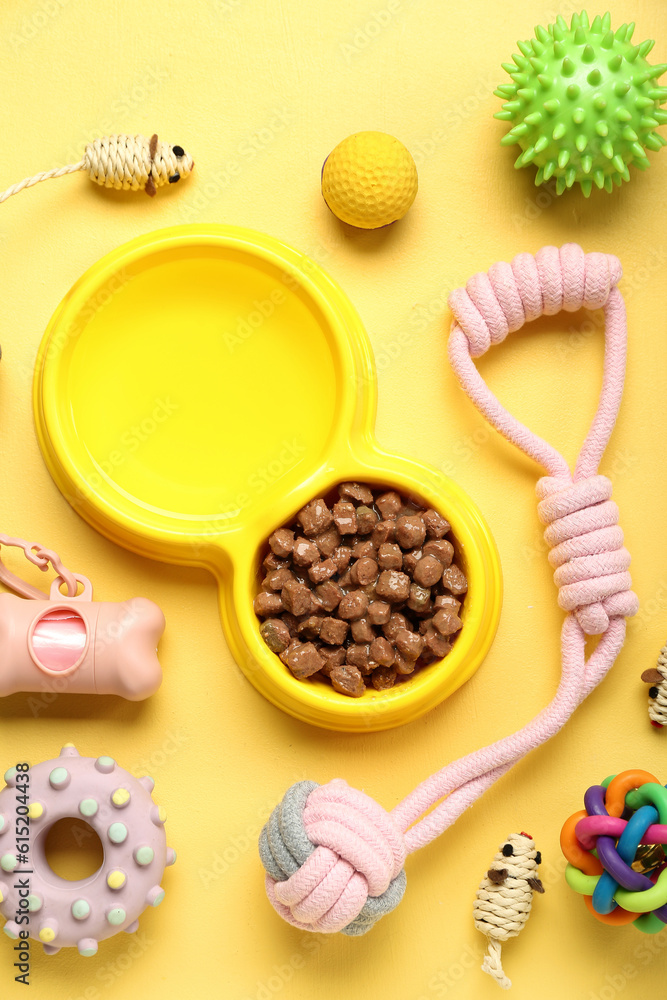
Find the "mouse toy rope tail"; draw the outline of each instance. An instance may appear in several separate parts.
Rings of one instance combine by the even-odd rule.
[[[193,157],[178,145],[171,145],[159,141],[156,133],[149,139],[142,135],[114,135],[98,138],[86,146],[83,158],[78,162],[34,175],[13,185],[0,194],[0,204],[23,190],[46,180],[85,170],[93,181],[101,186],[118,190],[144,190],[147,195],[154,196],[158,187],[175,183],[189,175],[194,167]]]
[[[489,936],[487,952],[484,957],[481,968],[486,973],[490,975],[498,984],[503,989],[510,989],[512,985],[511,981],[504,972],[501,959],[502,947],[501,942],[495,938]]]

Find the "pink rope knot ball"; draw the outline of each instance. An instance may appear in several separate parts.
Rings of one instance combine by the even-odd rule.
[[[406,851],[403,835],[390,816],[375,800],[339,778],[321,786],[311,781],[302,781],[291,786],[263,829],[259,841],[260,858],[266,871],[266,891],[270,901],[280,916],[300,929],[316,932],[339,932],[355,936],[367,933],[379,918],[393,910],[402,899],[406,884],[404,866]]]

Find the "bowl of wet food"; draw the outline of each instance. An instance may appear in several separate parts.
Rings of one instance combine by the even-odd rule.
[[[266,235],[239,228],[205,225],[176,227],[140,237],[99,260],[71,289],[49,323],[38,355],[34,386],[35,425],[46,462],[60,490],[86,520],[114,541],[153,559],[208,568],[218,581],[223,628],[234,659],[251,683],[275,705],[303,721],[329,729],[360,732],[392,728],[422,716],[472,676],[491,646],[500,614],[502,583],[498,555],[490,531],[472,499],[454,482],[428,466],[382,450],[374,438],[376,383],[372,354],[362,322],[343,292],[312,259]],[[275,407],[276,371],[290,376]]]

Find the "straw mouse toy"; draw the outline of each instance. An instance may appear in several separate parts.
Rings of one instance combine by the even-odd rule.
[[[537,874],[542,859],[530,834],[523,832],[509,835],[501,846],[478,889],[473,912],[475,927],[488,938],[488,951],[484,958],[482,969],[494,978],[502,988],[509,989],[512,983],[503,972],[501,958],[501,943],[519,934],[530,916],[533,892],[544,893],[544,888]]]
[[[112,135],[96,139],[85,147],[83,158],[76,163],[37,174],[10,187],[0,195],[0,203],[24,189],[46,180],[85,170],[93,181],[101,186],[118,190],[144,190],[151,198],[155,195],[158,187],[174,183],[189,176],[194,167],[194,159],[179,145],[170,145],[159,140],[156,133],[149,139],[142,135]]]
[[[649,699],[648,710],[649,718],[653,727],[660,728],[667,726],[667,646],[663,646],[655,667],[644,670],[641,675],[641,680],[645,683],[650,685],[648,692]]]

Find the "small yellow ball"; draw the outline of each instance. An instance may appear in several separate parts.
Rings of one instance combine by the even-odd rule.
[[[412,204],[417,194],[418,182],[416,165],[410,153],[398,139],[383,132],[370,131],[353,134],[336,146],[325,161],[322,172],[322,194],[329,208],[340,220],[358,228],[373,229],[388,225],[404,216]]]

